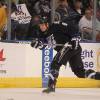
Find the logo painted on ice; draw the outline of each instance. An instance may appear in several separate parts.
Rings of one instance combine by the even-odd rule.
[[[47,46],[43,49],[42,54],[42,85],[43,87],[47,87],[48,80],[49,76],[48,78],[50,70],[50,65],[52,61],[53,57],[53,49],[52,49]]]
[[[1,62],[5,61],[6,58],[4,58],[4,51],[3,48],[0,52],[0,61],[3,61]]]

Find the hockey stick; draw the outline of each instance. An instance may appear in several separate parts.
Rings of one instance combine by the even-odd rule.
[[[31,41],[21,41],[9,40],[11,41],[5,40],[0,40],[0,42],[7,43],[13,43],[26,44],[31,44]],[[71,45],[69,44],[66,45],[62,44],[51,44],[53,45],[63,47],[61,46],[67,47],[71,47]],[[44,46],[48,46],[50,44],[46,43],[43,43]]]
[[[69,45],[67,42],[64,47],[60,52],[60,56],[58,62],[59,63],[67,52],[71,49],[72,45]]]
[[[67,45],[61,44],[53,44],[51,45],[59,46],[70,47],[72,47],[72,45],[68,44]],[[45,43],[42,45],[46,46],[50,44]]]
[[[67,42],[64,46],[63,44],[63,47],[57,54],[54,59],[56,60],[57,58],[58,60],[57,59],[58,63],[60,63],[60,62],[63,58],[66,53],[72,48],[72,45],[69,45]],[[59,56],[59,57],[58,58],[58,56]]]

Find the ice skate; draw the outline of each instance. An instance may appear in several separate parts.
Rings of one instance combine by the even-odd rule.
[[[49,87],[45,89],[41,92],[45,93],[48,93],[55,92],[55,88],[51,87]]]
[[[55,78],[55,80],[49,79],[48,86],[48,87],[41,92],[46,93],[48,93],[55,92],[56,80]]]

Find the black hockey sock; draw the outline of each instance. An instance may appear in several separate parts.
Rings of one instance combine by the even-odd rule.
[[[48,88],[54,89],[55,90],[56,83],[56,79],[52,80],[53,79],[49,79],[48,86]]]
[[[54,89],[57,81],[56,79],[58,78],[59,72],[60,71],[55,70],[51,70],[51,74],[50,72],[49,77],[48,87],[54,87]]]

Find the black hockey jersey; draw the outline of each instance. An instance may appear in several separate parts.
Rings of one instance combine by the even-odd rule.
[[[69,21],[71,22],[68,22],[68,24],[63,22],[59,23],[53,23],[50,27],[48,31],[48,35],[53,34],[55,40],[57,44],[65,44],[66,42],[70,42],[73,37],[75,37],[80,36],[79,31],[79,30],[78,26],[74,25],[73,22]]]

